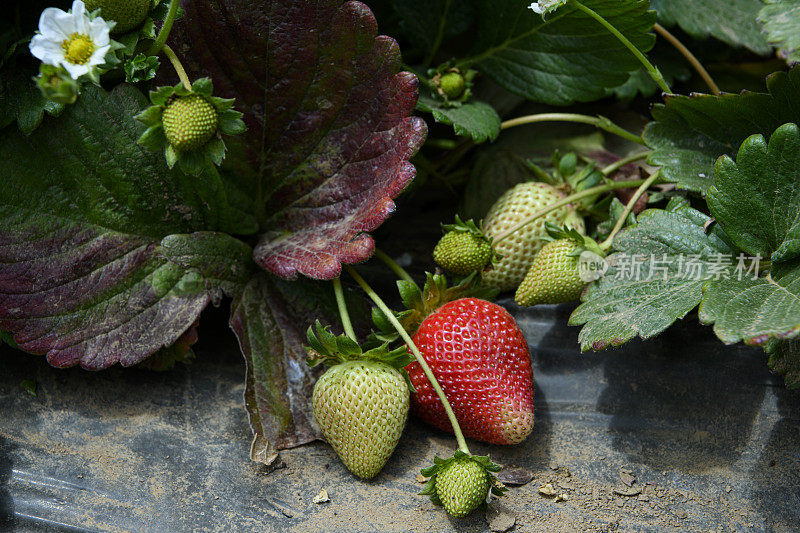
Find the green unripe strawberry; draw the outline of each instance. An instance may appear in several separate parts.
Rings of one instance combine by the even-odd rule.
[[[484,466],[468,457],[456,459],[438,473],[436,481],[436,493],[447,513],[454,517],[463,517],[468,515],[486,500],[490,486],[489,476]]]
[[[568,302],[578,299],[586,283],[580,277],[578,266],[579,256],[569,256],[580,244],[570,239],[558,239],[545,245],[537,255],[528,273],[516,292],[515,299],[516,303],[521,306],[527,306]]]
[[[439,87],[448,98],[453,100],[458,99],[463,95],[467,85],[465,78],[459,72],[449,72],[443,75],[442,75],[439,81]]]
[[[100,9],[100,17],[107,21],[113,21],[117,23],[111,33],[118,34],[127,32],[141,25],[149,11],[151,6],[151,0],[85,0],[85,5],[88,12]]]
[[[488,499],[490,491],[496,496],[500,496],[506,489],[502,484],[498,483],[493,473],[499,472],[502,468],[490,460],[488,456],[477,456],[471,455],[459,449],[450,458],[444,459],[435,456],[433,466],[422,469],[422,475],[430,478],[420,494],[428,494],[434,504],[443,505],[448,514],[455,517],[465,517]]]
[[[566,205],[556,209],[524,226],[507,237],[493,243],[494,250],[499,257],[493,264],[493,268],[484,274],[483,281],[486,286],[503,291],[515,289],[521,283],[538,253],[546,242],[547,233],[546,224],[561,226],[565,224],[581,233],[585,231],[584,221],[571,206]],[[490,209],[483,223],[484,233],[491,239],[512,228],[535,213],[564,198],[564,194],[551,185],[537,182],[521,183],[505,192]]]
[[[162,118],[164,133],[168,141],[178,153],[196,149],[201,147],[210,140],[217,130],[218,122],[217,110],[207,99],[198,94],[191,94],[187,96],[177,98],[164,109]]]
[[[456,224],[443,225],[444,235],[434,249],[433,255],[436,263],[441,267],[448,271],[458,275],[466,275],[476,271],[480,271],[487,267],[493,257],[491,242],[476,225],[472,219],[465,223],[456,215]]]
[[[355,360],[338,364],[330,368],[317,382],[314,388],[312,401],[315,418],[326,438],[349,470],[359,478],[370,479],[377,475],[391,455],[402,433],[409,410],[409,389],[405,379],[398,370],[380,361]]]

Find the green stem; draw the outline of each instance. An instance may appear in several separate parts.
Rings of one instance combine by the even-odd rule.
[[[673,45],[687,60],[698,73],[715,96],[719,95],[721,91],[711,76],[692,52],[676,37],[657,22],[654,26],[655,31]]]
[[[180,0],[171,0],[166,18],[153,44],[149,50],[147,55],[157,55],[165,45],[171,31],[174,22],[177,15],[180,4]]]
[[[630,163],[641,160],[647,157],[652,151],[644,151],[633,154],[623,158],[609,165],[601,170],[601,174],[608,175],[618,170],[622,167]]]
[[[415,283],[413,277],[395,261],[387,254],[376,247],[375,252],[375,257],[385,263],[398,277],[402,279],[410,282]]]
[[[180,80],[186,89],[190,91],[192,88],[191,83],[179,59],[172,49],[167,45],[163,45],[162,51],[167,57],[173,66]]]
[[[603,26],[622,43],[625,47],[629,49],[644,67],[659,87],[666,93],[670,93],[671,89],[664,79],[661,73],[644,55],[634,44],[602,16],[577,0],[569,0],[567,1],[581,11],[593,18]]]
[[[566,197],[534,213],[530,216],[503,232],[493,237],[492,244],[494,245],[503,240],[530,223],[543,216],[565,205],[588,196],[592,196],[613,190],[636,187],[640,186],[646,180],[632,180],[628,181],[619,181],[593,187]]]
[[[544,122],[571,122],[588,124],[636,143],[645,145],[644,141],[641,137],[618,126],[605,117],[601,116],[593,116],[570,113],[542,113],[540,114],[529,115],[505,121],[500,125],[503,130],[513,127],[528,124]]]
[[[343,328],[346,335],[352,340],[357,342],[357,340],[346,305],[344,294],[340,278],[335,278],[333,281],[333,285],[338,308]]]
[[[446,25],[447,15],[451,4],[451,0],[445,0],[444,11],[440,20],[439,25],[435,39],[430,51],[424,61],[425,67],[429,67],[435,56],[442,42],[444,32]]]
[[[469,450],[458,422],[448,400],[427,363],[411,338],[397,319],[394,314],[377,294],[357,272],[350,266],[345,266],[347,270],[369,297],[390,321],[405,342],[409,348],[436,392],[443,406],[452,426],[458,445],[459,449],[465,453],[470,454]]]
[[[635,192],[627,204],[623,212],[617,221],[611,232],[608,236],[599,246],[604,252],[610,249],[613,239],[623,226],[638,200],[644,193],[660,176],[660,170],[658,170],[643,182]]]

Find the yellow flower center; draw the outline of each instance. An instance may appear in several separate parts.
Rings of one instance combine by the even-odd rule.
[[[89,36],[84,34],[80,34],[76,32],[71,35],[67,40],[63,41],[62,46],[64,50],[66,60],[73,64],[82,65],[86,63],[90,58],[95,50],[95,45]]]

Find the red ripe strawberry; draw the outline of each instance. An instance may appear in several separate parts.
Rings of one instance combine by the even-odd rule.
[[[445,304],[424,319],[413,339],[440,384],[452,407],[465,436],[486,442],[498,444],[515,444],[524,440],[533,429],[534,415],[533,408],[534,396],[531,360],[526,340],[512,316],[504,308],[485,300],[474,298],[461,298]],[[417,392],[412,397],[412,411],[425,421],[445,431],[453,432],[441,402],[417,362],[405,367]]]

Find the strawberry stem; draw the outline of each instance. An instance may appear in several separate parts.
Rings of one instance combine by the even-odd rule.
[[[618,181],[596,186],[568,196],[534,213],[529,217],[523,220],[519,223],[493,237],[492,241],[493,245],[503,240],[537,219],[565,205],[582,198],[596,195],[613,190],[620,189],[638,187],[647,180],[630,180],[628,181]]]
[[[598,245],[605,253],[611,246],[614,238],[624,225],[628,217],[639,199],[644,193],[660,176],[660,170],[658,170],[640,185],[628,202],[623,212],[617,221],[611,232],[603,242]]]
[[[343,290],[340,278],[335,278],[333,281],[333,286],[339,313],[344,332],[352,340],[357,342],[356,336],[353,328],[347,308]]]
[[[191,83],[179,59],[172,49],[167,45],[163,45],[162,51],[167,57],[170,61],[177,73],[179,78],[184,86],[187,90],[191,91],[192,89]]]
[[[405,342],[424,372],[438,396],[450,421],[460,450],[471,455],[458,422],[448,400],[426,361],[422,356],[412,339],[397,319],[394,313],[360,275],[357,271],[350,266],[345,266],[348,272],[376,305],[385,315]]]
[[[601,116],[594,116],[571,113],[543,113],[539,114],[529,115],[508,120],[501,123],[501,129],[505,130],[512,127],[528,124],[544,122],[571,122],[588,124],[636,143],[646,145],[642,137],[626,130],[615,124],[608,118]]]
[[[154,56],[161,52],[171,31],[172,27],[177,15],[180,4],[180,0],[171,0],[166,18],[153,44],[149,50],[147,55]]]
[[[627,48],[631,51],[647,71],[651,77],[662,90],[667,93],[672,92],[668,84],[667,84],[658,68],[653,65],[636,46],[615,27],[599,14],[591,9],[585,6],[577,0],[567,0],[575,7],[597,21],[615,37]]]
[[[676,37],[660,24],[656,23],[654,27],[655,31],[671,44],[684,56],[705,82],[714,95],[719,95],[721,91],[708,72],[692,52]]]
[[[402,279],[410,282],[415,283],[411,275],[387,254],[380,249],[376,248],[374,253],[376,258],[377,258],[386,264],[398,277]]]
[[[649,156],[653,152],[648,150],[648,151],[639,152],[620,159],[610,164],[604,168],[600,171],[602,174],[607,176],[612,173],[618,170],[624,166],[630,163],[644,159]]]

